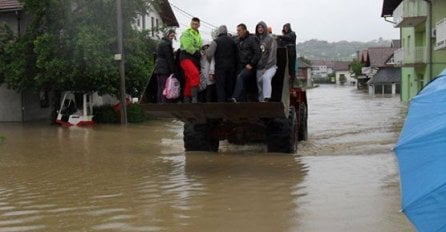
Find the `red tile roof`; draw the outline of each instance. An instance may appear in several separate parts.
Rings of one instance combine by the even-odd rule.
[[[13,10],[22,9],[22,5],[19,1],[15,0],[0,0],[0,11],[4,11]]]

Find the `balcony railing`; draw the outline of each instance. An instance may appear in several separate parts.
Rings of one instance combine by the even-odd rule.
[[[413,48],[403,48],[399,49],[394,52],[394,61],[396,66],[414,66],[419,65],[426,64],[426,47],[417,47]]]
[[[436,39],[435,50],[446,49],[446,18],[443,18],[443,19],[437,22],[436,25]]]
[[[425,21],[427,17],[427,13],[428,9],[427,4],[424,0],[403,0],[399,6],[394,10],[393,14],[393,18],[395,23],[395,27],[414,27]]]

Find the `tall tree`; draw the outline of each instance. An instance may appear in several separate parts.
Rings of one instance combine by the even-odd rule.
[[[32,21],[24,36],[18,39],[5,55],[11,59],[4,72],[5,82],[12,88],[20,90],[28,89],[97,91],[101,93],[117,94],[119,84],[119,76],[117,63],[113,60],[113,55],[117,53],[116,8],[116,0],[38,0],[23,0],[26,14],[32,15]],[[126,59],[127,89],[129,94],[138,94],[142,89],[150,74],[153,64],[151,53],[155,46],[155,42],[150,39],[142,32],[135,31],[132,24],[137,15],[146,12],[146,2],[142,0],[128,0],[123,3],[124,41]]]

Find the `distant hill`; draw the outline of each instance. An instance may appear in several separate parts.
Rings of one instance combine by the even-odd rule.
[[[314,39],[297,44],[297,52],[298,56],[302,56],[307,59],[314,60],[333,60],[350,61],[354,58],[356,58],[356,52],[371,47],[390,47],[392,41],[380,39],[367,42],[354,42],[344,41],[334,42],[330,42],[319,40]]]

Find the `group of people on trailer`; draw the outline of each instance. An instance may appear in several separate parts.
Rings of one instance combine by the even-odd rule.
[[[282,35],[278,36],[273,35],[265,22],[261,21],[255,26],[255,34],[251,34],[244,23],[237,25],[237,36],[231,36],[224,24],[217,29],[217,36],[212,42],[204,42],[199,32],[200,19],[194,17],[191,21],[190,27],[181,34],[180,41],[180,48],[175,53],[171,42],[175,37],[175,30],[168,30],[157,47],[156,54],[155,71],[157,82],[157,103],[164,103],[172,102],[163,93],[167,78],[173,74],[182,73],[182,97],[183,102],[187,103],[208,102],[241,102],[249,100],[257,100],[261,102],[270,102],[272,92],[271,81],[277,70],[277,46],[287,46],[289,65],[288,69],[291,80],[295,79],[296,41],[296,36],[289,23],[283,25]],[[247,96],[247,90],[257,88],[256,99],[252,99]],[[255,78],[257,85],[253,84]]]

